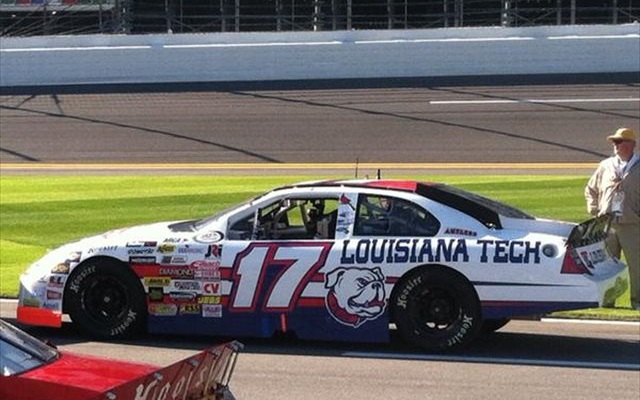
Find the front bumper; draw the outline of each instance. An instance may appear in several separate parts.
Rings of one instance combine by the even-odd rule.
[[[17,308],[17,320],[21,323],[29,325],[52,327],[58,328],[62,326],[62,314],[58,312],[49,309],[19,305]]]

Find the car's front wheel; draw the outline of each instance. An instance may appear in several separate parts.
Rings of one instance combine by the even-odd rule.
[[[472,285],[457,272],[440,267],[427,267],[413,273],[399,282],[392,299],[393,314],[396,326],[405,341],[431,351],[443,351],[456,349],[464,346],[471,342],[478,334],[482,325],[481,309],[478,297]]]
[[[132,271],[125,265],[114,260],[102,259],[94,259],[85,262],[74,270],[67,283],[65,294],[65,309],[76,327],[83,333],[97,339],[105,340],[128,337],[143,330],[146,320],[146,301],[143,289],[140,282]]]

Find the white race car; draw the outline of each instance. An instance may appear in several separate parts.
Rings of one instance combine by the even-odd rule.
[[[108,339],[128,336],[141,330],[156,333],[267,337],[279,332],[293,332],[298,338],[343,341],[386,342],[394,325],[406,341],[431,351],[449,350],[468,344],[481,332],[497,330],[513,317],[539,315],[553,311],[589,308],[612,302],[625,291],[628,283],[624,264],[610,256],[604,244],[609,222],[607,216],[577,224],[538,219],[505,204],[443,184],[393,180],[346,180],[302,183],[275,189],[204,220],[165,222],[116,230],[65,245],[37,260],[20,279],[18,320],[25,324],[60,326],[62,314],[67,313],[80,331],[97,338]]]

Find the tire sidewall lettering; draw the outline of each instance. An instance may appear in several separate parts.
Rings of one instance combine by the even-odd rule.
[[[145,319],[142,308],[136,307],[135,304],[144,304],[133,291],[129,293],[130,298],[120,311],[117,318],[109,323],[95,320],[88,316],[93,312],[87,309],[84,298],[89,288],[90,282],[97,277],[103,275],[119,281],[129,288],[134,280],[127,277],[127,273],[124,268],[117,265],[110,265],[100,262],[84,265],[79,268],[68,284],[69,304],[69,310],[72,321],[78,324],[84,332],[93,337],[104,339],[110,339],[129,336],[133,332],[139,329],[137,326]]]
[[[474,318],[464,313],[461,320],[456,322],[455,327],[456,332],[454,336],[448,340],[446,346],[448,347],[452,347],[456,345],[465,341],[465,337],[473,330],[475,322]]]
[[[116,336],[125,332],[129,326],[136,322],[137,316],[136,312],[130,308],[127,311],[127,315],[122,323],[115,327],[110,330],[110,336]]]
[[[405,339],[419,346],[435,351],[463,347],[475,338],[482,323],[480,311],[476,308],[479,304],[472,287],[462,281],[454,274],[445,270],[422,271],[407,279],[399,289],[393,302],[396,315],[396,325],[400,328]],[[419,313],[421,292],[429,291],[431,287],[443,289],[447,291],[451,297],[458,299],[460,308],[458,316],[451,320],[449,325],[440,330],[423,330],[413,317]]]
[[[419,286],[423,283],[422,274],[409,280],[405,286],[403,287],[401,291],[397,297],[395,305],[405,310],[407,309],[409,299],[414,289]]]
[[[79,273],[74,276],[72,280],[69,284],[69,290],[77,294],[79,293],[82,285],[85,279],[96,272],[96,265],[91,265],[79,271]]]

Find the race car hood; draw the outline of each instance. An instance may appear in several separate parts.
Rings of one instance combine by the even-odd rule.
[[[169,221],[167,222],[162,222],[135,226],[112,230],[95,236],[82,239],[79,243],[88,244],[94,242],[105,242],[123,244],[129,243],[134,244],[143,244],[146,242],[160,242],[168,237],[185,238],[192,237],[194,230],[189,227],[193,226],[187,221]]]
[[[126,261],[129,256],[143,256],[147,253],[153,253],[164,240],[170,239],[176,242],[189,241],[197,235],[192,228],[193,224],[183,221],[171,221],[117,229],[69,243],[50,251],[34,263],[30,267],[21,277],[22,284],[20,297],[22,304],[39,304],[37,292],[42,292],[44,287],[47,283],[47,278],[50,273],[68,274],[71,268],[89,257],[104,255],[113,257]],[[29,288],[29,293],[22,291],[22,288]]]

